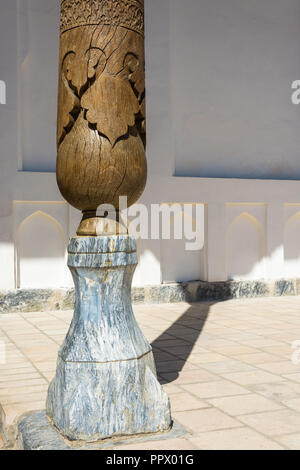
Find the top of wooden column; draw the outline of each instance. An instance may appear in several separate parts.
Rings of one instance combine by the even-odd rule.
[[[144,35],[144,0],[62,0],[61,5],[61,16],[60,29],[62,33],[79,26],[90,25],[109,25],[120,26]]]

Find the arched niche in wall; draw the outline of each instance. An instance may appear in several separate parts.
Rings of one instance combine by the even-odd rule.
[[[202,276],[201,261],[201,250],[203,250],[202,241],[203,237],[201,233],[204,227],[200,227],[196,219],[192,217],[187,213],[182,210],[170,216],[170,221],[171,233],[170,231],[171,239],[164,239],[161,236],[161,259],[162,281],[166,283],[171,282],[183,282],[199,280]],[[185,238],[185,226],[190,228],[193,232],[197,232],[198,234],[200,246],[196,247],[194,243]],[[182,228],[183,237],[180,239],[176,239],[176,228],[179,229],[180,225]],[[188,249],[189,244],[194,245],[195,249]]]
[[[261,226],[255,217],[246,212],[244,212],[235,218],[228,228],[227,232],[226,249],[227,273],[227,279],[240,279],[244,280],[251,279],[260,279],[264,277],[263,263],[264,259],[264,248],[262,230]]]
[[[17,285],[21,288],[40,288],[63,287],[66,282],[66,247],[63,230],[58,222],[52,217],[41,211],[37,211],[23,221],[19,227],[17,234],[16,246],[17,260]]]
[[[300,277],[300,212],[298,212],[289,218],[285,225],[284,230],[284,249],[285,271],[285,277]]]

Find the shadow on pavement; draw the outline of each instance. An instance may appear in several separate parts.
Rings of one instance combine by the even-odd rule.
[[[215,302],[203,302],[190,305],[186,312],[180,316],[177,320],[152,343],[153,350],[159,379],[164,383],[170,383],[177,379],[201,334],[209,314],[210,308]]]

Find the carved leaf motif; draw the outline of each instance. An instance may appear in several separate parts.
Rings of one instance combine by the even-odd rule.
[[[135,125],[135,116],[139,111],[139,103],[132,90],[129,82],[117,77],[113,77],[104,73],[100,77],[86,92],[83,96],[81,102],[82,107],[87,111],[86,117],[89,123],[96,125],[99,132],[108,138],[113,147],[117,139],[127,134],[128,128]]]
[[[91,47],[87,52],[86,54],[88,57],[88,78],[91,79],[97,74],[98,77],[103,71],[106,65],[106,57],[104,52],[99,48],[95,47]]]
[[[74,120],[73,113],[80,108],[80,101],[74,93],[69,86],[67,81],[64,75],[59,82],[59,88],[58,97],[59,103],[64,103],[64,106],[60,108],[60,112],[58,113],[57,132],[57,141],[59,144],[64,137],[68,129],[73,126]]]
[[[124,60],[124,70],[127,75],[130,82],[134,84],[134,87],[138,95],[138,99],[140,100],[143,93],[145,89],[145,83],[144,64],[140,62],[139,58],[133,53],[128,53]],[[141,58],[143,54],[142,51],[139,51]]]

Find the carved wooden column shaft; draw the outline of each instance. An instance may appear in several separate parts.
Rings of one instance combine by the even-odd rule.
[[[62,195],[73,206],[83,212],[83,220],[77,234],[90,235],[97,235],[97,227],[96,211],[100,204],[110,204],[119,210],[119,196],[128,196],[128,206],[135,203],[141,195],[145,187],[147,175],[147,166],[145,154],[145,72],[144,49],[144,0],[61,0],[61,26],[57,144],[58,148],[57,169],[57,182]]]

